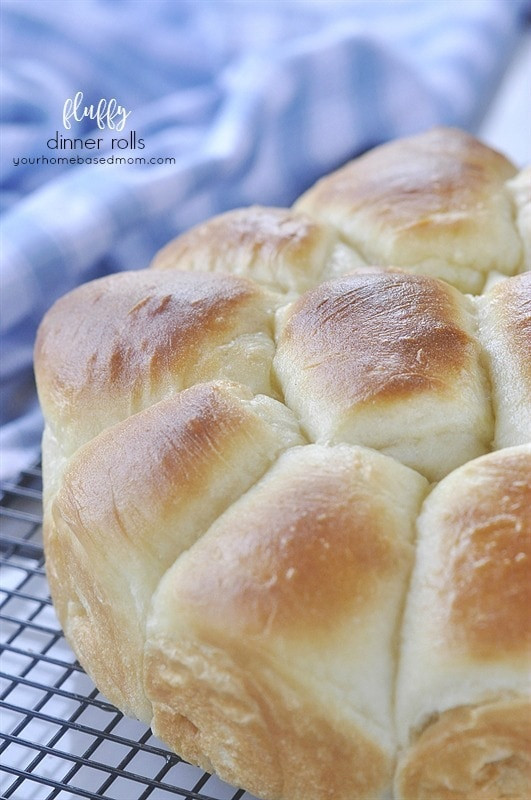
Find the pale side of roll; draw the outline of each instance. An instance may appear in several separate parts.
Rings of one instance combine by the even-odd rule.
[[[66,636],[84,668],[110,700],[127,713],[151,722],[151,708],[144,694],[142,671],[147,606],[162,575],[181,553],[195,541],[225,509],[260,478],[283,449],[302,442],[295,419],[285,407],[269,397],[253,397],[249,390],[232,383],[201,384],[160,402],[107,429],[77,451],[66,468],[60,488],[45,515],[44,530],[48,577],[54,604]]]
[[[395,800],[492,800],[496,798],[527,800],[531,792],[531,527],[531,444],[491,453],[463,466],[442,481],[427,498],[418,522],[419,535],[415,566],[405,612],[397,688],[396,717],[401,753],[395,784]]]
[[[342,441],[372,447],[405,463],[435,481],[463,463],[488,451],[494,433],[488,386],[483,367],[481,350],[476,333],[475,309],[469,298],[444,282],[424,276],[378,271],[354,274],[323,284],[278,313],[277,344],[274,366],[288,406],[295,410],[311,441],[338,443]]]
[[[494,445],[495,449],[531,442],[531,271],[495,284],[487,293],[476,298],[480,327],[480,338],[487,355],[495,417],[495,428]]]
[[[207,534],[180,557],[159,583],[149,617],[146,665],[146,692],[153,704],[155,733],[188,759],[269,800],[376,800],[388,790],[392,779],[395,746],[392,720],[397,628],[413,558],[414,521],[428,484],[419,474],[369,449],[343,445],[332,447],[309,445],[288,450],[259,482],[215,522]]]
[[[506,183],[516,175],[516,168],[503,156],[464,132],[449,128],[437,128],[417,135],[391,142],[374,149],[320,180],[297,201],[294,208],[337,228],[343,238],[357,250],[367,263],[397,266],[410,271],[444,279],[463,291],[477,293],[482,289],[486,274],[494,270],[506,275],[514,275],[523,266],[523,249],[520,233],[516,224],[512,194]]]
[[[514,200],[516,223],[522,240],[524,252],[524,261],[522,268],[527,271],[531,270],[531,165],[526,167],[513,178],[507,182],[507,186]]]

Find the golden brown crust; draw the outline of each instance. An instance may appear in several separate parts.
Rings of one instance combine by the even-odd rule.
[[[260,477],[284,447],[302,442],[287,410],[267,397],[258,402],[244,388],[227,384],[203,384],[160,402],[103,432],[77,452],[68,467],[45,524],[47,564],[51,590],[61,623],[81,662],[112,701],[149,722],[149,708],[142,686],[142,672],[145,616],[151,596],[165,570],[236,499]]]
[[[382,457],[360,448],[339,447],[330,449],[307,446],[297,452],[290,452],[278,463],[276,471],[282,470],[282,481],[270,473],[261,488],[257,486],[244,508],[232,509],[219,526],[224,532],[198,545],[179,579],[179,591],[200,617],[203,613],[212,624],[229,629],[234,635],[251,638],[282,635],[291,639],[322,637],[353,615],[362,615],[380,602],[377,585],[388,582],[393,574],[407,567],[412,556],[409,540],[396,536],[396,505],[389,505],[392,481],[409,472]],[[369,469],[372,475],[370,489],[363,478]],[[392,478],[384,472],[392,467],[397,467]],[[411,479],[422,482],[417,475]]]
[[[219,773],[266,796],[305,800],[324,797],[375,800],[389,784],[392,767],[393,741],[390,727],[395,628],[413,555],[413,521],[427,486],[423,478],[392,460],[365,449],[343,445],[331,448],[310,445],[286,451],[266,475],[216,522],[207,533],[166,573],[155,595],[149,620],[146,690],[154,705],[154,723],[157,734],[201,764],[211,763]],[[230,754],[223,743],[231,741]]]
[[[486,378],[483,371],[471,305],[464,296],[447,284],[435,279],[390,271],[353,274],[327,283],[307,293],[281,314],[274,365],[287,403],[297,412],[308,435],[313,441],[348,442],[373,447],[395,457],[433,480],[437,480],[465,461],[486,452],[492,439],[493,425]]]
[[[317,184],[290,209],[254,207],[221,214],[180,236],[156,255],[150,269],[107,277],[77,289],[54,306],[40,327],[35,353],[35,368],[46,424],[43,445],[45,488],[44,535],[50,588],[61,624],[80,661],[112,703],[152,724],[155,732],[184,758],[271,800],[389,800],[398,752],[394,800],[525,800],[531,794],[529,672],[531,649],[531,443],[531,374],[531,298],[529,274],[509,277],[529,266],[531,247],[529,176],[466,133],[438,129],[375,149]]]
[[[234,276],[145,271],[113,275],[85,284],[59,300],[47,314],[39,330],[35,352],[35,365],[41,403],[49,424],[64,435],[73,432],[74,448],[104,428],[175,392],[201,381],[222,378],[234,379],[250,385],[254,390],[272,394],[269,377],[273,348],[271,337],[273,300],[255,284]]]
[[[313,220],[305,214],[292,211],[288,209],[253,206],[224,213],[193,228],[172,241],[156,254],[151,266],[158,269],[168,269],[231,273],[248,277],[280,291],[303,291],[318,282],[338,238],[329,227]]]
[[[494,452],[468,463],[442,480],[426,499],[417,526],[419,532],[416,550],[416,561],[409,590],[401,634],[401,649],[396,698],[396,720],[401,742],[406,745],[432,716],[465,705],[478,705],[511,696],[524,697],[528,695],[531,648],[530,588],[531,584],[531,446],[527,445]]]
[[[251,400],[251,395],[240,387],[220,383],[199,385],[161,402],[115,426],[90,442],[69,467],[60,496],[61,503],[66,516],[79,527],[79,535],[95,527],[121,540],[130,539],[131,531],[120,521],[118,499],[126,512],[139,517],[133,521],[135,538],[156,555],[165,541],[154,544],[150,527],[143,517],[152,515],[156,507],[158,519],[163,526],[175,511],[175,503],[199,501],[207,492],[206,477],[223,470],[224,466],[254,440],[253,451],[259,448],[264,425],[240,399]]]
[[[309,370],[317,383],[326,387],[344,407],[413,396],[426,390],[443,393],[449,381],[469,364],[476,348],[462,326],[461,295],[439,281],[424,277],[400,274],[395,272],[351,275],[322,285],[308,293],[295,303],[279,339],[279,349],[292,348],[299,356],[302,370]]]
[[[521,243],[513,218],[512,201],[504,183],[517,172],[507,159],[464,132],[445,128],[437,128],[426,133],[382,145],[321,180],[297,201],[296,208],[337,227],[342,235],[360,252],[367,262],[394,265],[444,278],[462,289],[478,291],[483,281],[482,273],[495,269],[506,274],[513,274],[519,269],[522,257]]]
[[[338,172],[323,179],[306,197],[308,205],[312,196],[324,205],[339,199],[347,204],[349,212],[354,213],[365,204],[373,206],[377,217],[406,231],[418,231],[423,235],[433,236],[434,231],[428,227],[435,222],[458,230],[474,223],[468,213],[477,199],[478,190],[482,192],[493,178],[496,182],[508,180],[516,174],[514,166],[503,156],[462,131],[442,128],[436,128],[429,132],[378,147],[347,165]],[[434,220],[434,215],[442,215],[440,220]],[[465,208],[466,214],[458,213]]]
[[[465,707],[448,710],[426,728],[415,745],[399,764],[395,784],[395,800],[489,800],[527,800],[531,792],[531,702],[521,699],[508,700],[476,707]]]

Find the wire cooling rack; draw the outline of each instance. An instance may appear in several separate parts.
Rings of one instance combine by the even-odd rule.
[[[25,471],[17,484],[2,483],[0,505],[0,572],[0,795],[3,800],[69,800],[76,798],[123,800],[255,800],[250,794],[235,788],[171,755],[145,725],[125,717],[101,695],[79,665],[63,636],[50,600],[44,568],[41,520],[42,483],[40,468]]]

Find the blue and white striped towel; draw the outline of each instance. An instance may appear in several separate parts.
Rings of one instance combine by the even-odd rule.
[[[226,209],[253,203],[287,205],[321,175],[373,144],[442,123],[474,130],[482,118],[522,30],[530,0],[162,0],[3,0],[4,55],[2,88],[3,204],[1,355],[2,426],[0,431],[1,475],[12,476],[38,456],[41,425],[32,376],[32,349],[38,321],[56,298],[79,283],[111,271],[143,267],[162,243],[192,224]],[[122,136],[135,132],[146,146],[126,154],[155,160],[173,158],[175,162],[127,165],[38,163],[35,159],[63,155],[46,146],[55,134],[104,139],[97,156],[110,156],[111,132],[101,132],[88,117],[65,131],[62,116],[65,100],[82,91],[87,106],[112,97],[131,112]]]

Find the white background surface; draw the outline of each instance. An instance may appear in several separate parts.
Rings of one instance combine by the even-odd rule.
[[[479,131],[479,137],[493,147],[501,151],[520,167],[531,163],[531,32],[529,32],[517,50],[500,86],[495,99]]]

